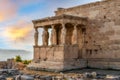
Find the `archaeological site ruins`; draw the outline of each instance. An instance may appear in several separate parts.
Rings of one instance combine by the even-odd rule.
[[[120,0],[103,0],[101,1],[73,7],[69,8],[58,8],[55,12],[55,16],[45,18],[32,21],[34,25],[35,33],[34,37],[35,41],[34,50],[34,58],[31,64],[28,65],[28,69],[38,70],[57,71],[63,71],[67,70],[85,68],[89,67],[90,68],[111,69],[120,69]],[[39,32],[38,28],[42,28],[43,29],[42,38],[42,45],[38,45],[39,37]],[[51,32],[47,31],[51,28]]]

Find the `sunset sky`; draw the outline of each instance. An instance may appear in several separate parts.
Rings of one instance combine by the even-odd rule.
[[[39,19],[45,17],[52,16],[54,15],[54,11],[57,10],[58,7],[61,7],[66,8],[83,4],[91,2],[99,1],[101,0],[0,0],[0,49],[22,49],[32,51],[34,30],[33,27],[33,25],[31,21],[35,19]],[[41,42],[40,40],[39,42]]]

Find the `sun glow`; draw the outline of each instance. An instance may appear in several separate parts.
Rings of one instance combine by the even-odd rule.
[[[24,39],[28,34],[29,36],[29,32],[30,33],[32,29],[28,27],[19,28],[13,27],[15,28],[8,28],[6,31],[6,33],[7,37],[8,37],[13,40],[17,40]]]

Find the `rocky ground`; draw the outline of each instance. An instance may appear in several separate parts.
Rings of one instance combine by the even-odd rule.
[[[120,70],[108,70],[96,69],[82,69],[80,70],[75,70],[64,72],[67,73],[80,73],[91,72],[95,72],[99,74],[108,75],[106,74],[111,75],[120,75]]]
[[[52,76],[53,77],[54,75],[55,79],[63,79],[63,77],[68,80],[70,79],[71,80],[120,80],[120,71],[118,70],[108,70],[94,69],[80,69],[78,70],[74,70],[63,72],[58,73],[52,72],[39,71],[25,70],[21,71],[26,74],[38,75],[47,76]]]
[[[80,69],[78,70],[74,70],[63,72],[61,72],[68,75],[73,74],[71,75],[76,74],[82,74],[86,72],[95,72],[99,74],[106,75],[120,75],[120,70],[109,70],[95,69]],[[51,72],[41,71],[25,70],[22,70],[22,72],[29,74],[37,74],[35,73],[42,75],[47,75],[45,74],[50,75],[60,75],[60,73]]]
[[[23,70],[19,70],[21,71],[14,69],[1,69],[0,72],[0,80],[120,80],[120,71],[116,70],[108,70],[92,69],[84,69],[74,70],[63,72],[57,72],[59,73],[51,72],[39,71],[25,70],[27,69]]]

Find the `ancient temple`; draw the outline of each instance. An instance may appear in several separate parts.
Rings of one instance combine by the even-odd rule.
[[[119,0],[104,0],[104,1],[92,3],[87,4],[74,7],[65,9],[66,8],[60,8],[59,7],[57,11],[55,11],[56,15],[52,17],[49,17],[32,21],[34,25],[35,32],[34,37],[35,41],[34,50],[34,58],[31,64],[27,65],[29,69],[38,70],[57,71],[61,71],[73,69],[89,67],[95,68],[110,69],[120,69],[120,54],[119,56],[120,48],[119,44],[120,42],[120,33],[119,35],[120,27],[120,21],[119,23],[120,18],[120,14],[119,10],[120,2]],[[42,45],[38,45],[39,30],[38,32],[39,27],[43,29],[42,36]],[[49,33],[48,29],[51,29],[51,32]],[[51,43],[50,44],[50,45],[47,44]]]

